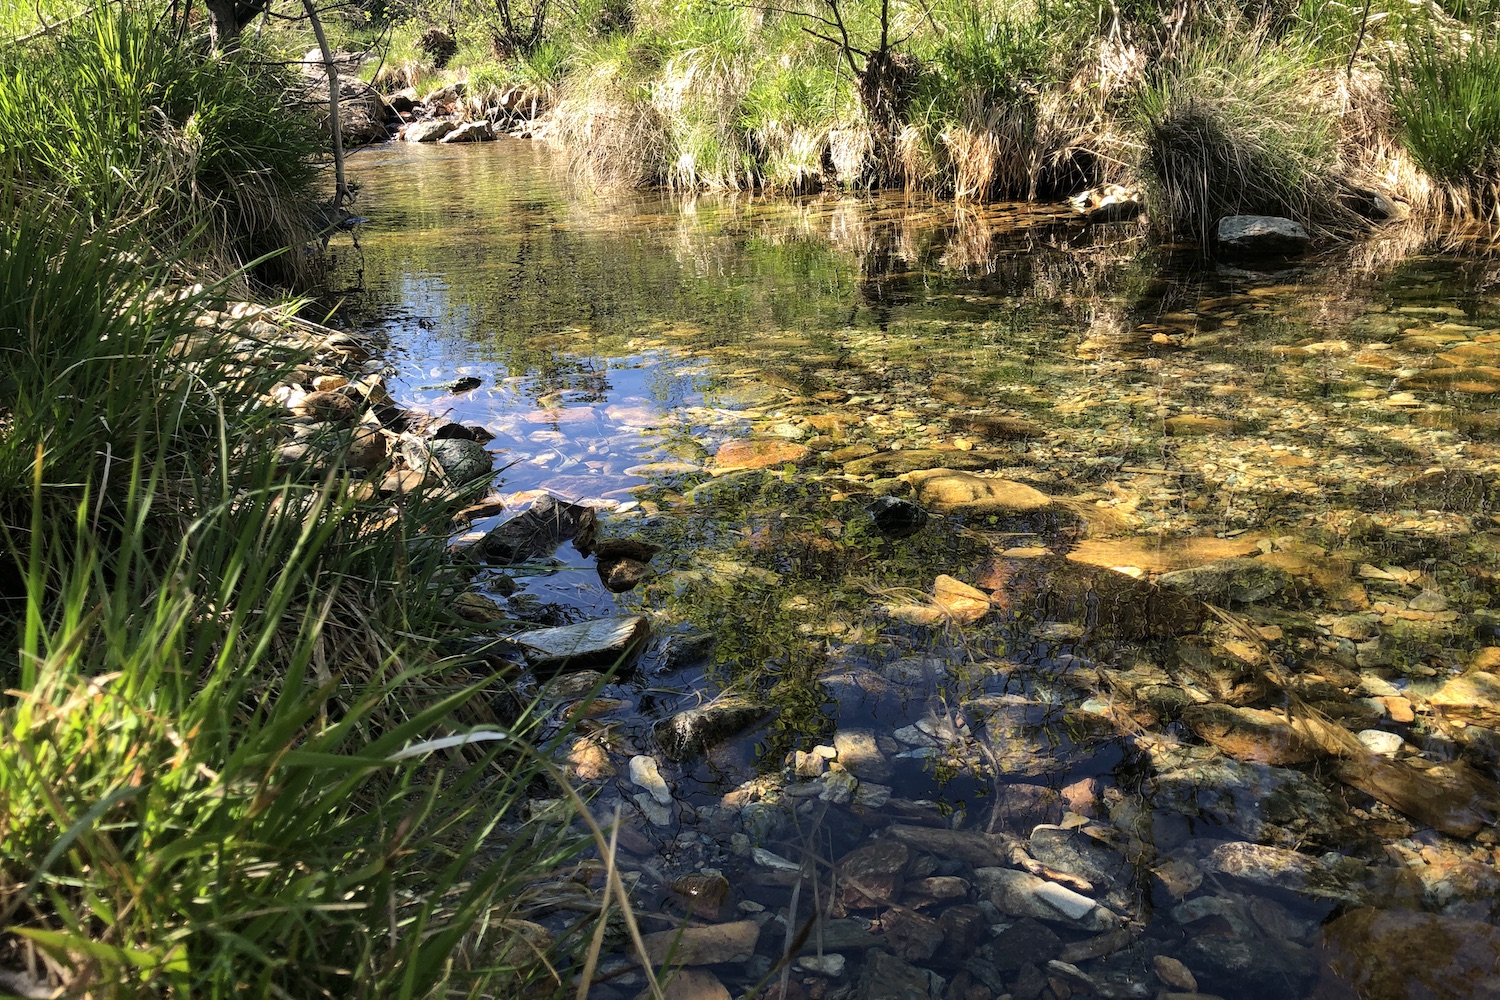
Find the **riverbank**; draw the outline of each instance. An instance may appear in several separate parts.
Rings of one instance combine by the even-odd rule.
[[[500,667],[479,655],[466,577],[445,552],[449,532],[495,480],[494,458],[469,430],[396,405],[384,390],[382,344],[309,323],[284,289],[314,287],[324,272],[326,132],[301,104],[307,85],[285,69],[278,43],[305,52],[306,38],[246,40],[237,54],[213,53],[142,5],[96,6],[48,27],[0,24],[0,560],[0,686],[0,992],[22,996],[425,995],[443,989],[547,992],[559,979],[540,956],[576,952],[529,921],[582,842],[561,823],[523,822],[523,804],[543,786],[558,790],[547,754],[530,746],[537,722]]]
[[[1436,229],[1493,216],[1500,173],[1500,99],[1483,83],[1500,60],[1500,35],[1477,9],[1461,20],[1430,4],[1278,6],[1251,17],[1234,4],[1114,7],[1086,2],[985,7],[957,2],[918,6],[824,3],[778,8],[633,4],[593,21],[554,17],[548,33],[530,49],[499,59],[478,43],[492,27],[481,15],[439,31],[419,15],[405,26],[379,71],[383,83],[427,91],[456,86],[474,115],[514,106],[540,111],[536,132],[569,148],[575,171],[597,183],[786,192],[907,186],[968,203],[1007,200],[1059,201],[1078,195],[1085,211],[1113,192],[1113,220],[1141,213],[1146,229],[1160,240],[1215,243],[1217,222],[1228,215],[1288,217],[1324,240],[1350,239],[1388,221],[1414,216]]]

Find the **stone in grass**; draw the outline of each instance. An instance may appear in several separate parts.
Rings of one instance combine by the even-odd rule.
[[[402,453],[411,468],[431,473],[435,472],[454,485],[470,483],[490,476],[493,471],[493,456],[481,445],[474,441],[458,439],[405,438],[402,443]]]
[[[520,645],[529,664],[540,673],[553,673],[623,664],[635,653],[649,634],[649,623],[644,616],[616,616],[576,624],[535,630],[515,636],[513,640]]]
[[[1311,237],[1301,225],[1290,219],[1270,216],[1229,216],[1220,220],[1217,229],[1218,245],[1221,253],[1241,258],[1294,256],[1305,251],[1311,243]]]

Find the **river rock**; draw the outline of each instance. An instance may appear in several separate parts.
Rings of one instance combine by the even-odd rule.
[[[725,442],[714,455],[714,465],[716,469],[761,469],[804,462],[812,456],[812,451],[807,446],[782,439],[736,440]]]
[[[758,724],[769,716],[773,710],[765,704],[736,696],[725,696],[703,706],[680,712],[657,723],[654,729],[655,738],[665,754],[672,760],[679,760],[704,752]]]
[[[759,925],[753,921],[745,920],[731,923],[703,926],[691,926],[678,930],[668,930],[642,935],[647,955],[654,964],[665,964],[695,966],[745,962],[754,954],[760,931]]]
[[[837,954],[801,956],[797,960],[797,967],[805,971],[830,978],[837,978],[843,975],[847,961],[844,955]]]
[[[893,766],[877,745],[874,733],[869,730],[839,730],[834,737],[835,759],[844,769],[858,778],[878,782],[888,780],[893,772]]]
[[[444,119],[436,119],[410,123],[404,129],[401,136],[406,142],[421,143],[428,143],[437,142],[458,127],[455,122]]]
[[[660,772],[656,761],[648,755],[636,755],[629,761],[629,772],[632,783],[646,790],[661,805],[673,805],[674,798]]]
[[[975,870],[975,886],[1002,912],[1012,916],[1024,917],[1096,931],[1110,930],[1119,925],[1119,918],[1089,898],[1062,886],[1022,871],[1003,868],[981,868]]]
[[[1131,866],[1118,851],[1102,843],[1081,830],[1052,825],[1039,825],[1033,829],[1028,842],[1028,851],[1032,857],[1051,869],[1084,878],[1094,886],[1096,892],[1104,892],[1128,879],[1131,873]]]
[[[1164,955],[1155,955],[1152,960],[1154,971],[1163,984],[1188,993],[1196,993],[1198,988],[1196,979],[1188,968],[1177,959]]]
[[[347,396],[340,392],[332,391],[314,391],[301,397],[291,408],[294,414],[332,423],[354,423],[359,417],[359,407]]]
[[[972,624],[985,616],[991,609],[990,597],[985,592],[948,575],[938,575],[934,583],[934,604],[949,619],[962,624]]]
[[[1239,879],[1264,888],[1277,889],[1309,897],[1346,902],[1356,902],[1364,896],[1360,887],[1367,873],[1363,862],[1333,854],[1317,859],[1291,849],[1239,842],[1216,845],[1203,864],[1207,871]]]
[[[354,429],[344,452],[344,462],[351,468],[361,470],[372,470],[385,462],[387,455],[387,443],[385,435],[376,427],[362,426]]]
[[[843,472],[852,476],[870,475],[895,476],[930,471],[975,470],[991,469],[1014,461],[1014,456],[1006,453],[977,450],[965,451],[938,449],[910,449],[897,451],[883,452],[846,462]]]
[[[884,839],[855,848],[837,862],[841,888],[837,901],[845,909],[859,910],[885,908],[899,898],[905,882],[905,872],[911,858],[911,851],[904,843],[891,839]]]
[[[504,565],[549,557],[563,542],[572,541],[581,552],[591,550],[597,515],[591,508],[561,500],[550,495],[544,495],[536,500],[526,511],[496,527],[485,536],[477,548],[485,560]]]
[[[690,968],[678,970],[671,974],[664,987],[663,1000],[731,1000],[730,992],[719,979],[707,970]],[[648,990],[638,995],[637,1000],[652,1000],[652,993]]]
[[[1500,929],[1492,924],[1408,910],[1355,909],[1326,925],[1323,936],[1329,971],[1364,1000],[1433,1000],[1438,997],[1468,1000],[1500,1000]]]
[[[937,827],[894,824],[887,828],[886,837],[900,841],[918,851],[944,859],[958,860],[975,867],[998,867],[1007,861],[1009,853],[1003,838],[982,832],[953,830]]]
[[[1457,837],[1469,837],[1500,819],[1500,785],[1460,760],[1435,763],[1414,757],[1400,760],[1391,760],[1372,754],[1338,761],[1333,773],[1339,780],[1370,795],[1423,824]]]
[[[1325,840],[1333,838],[1344,820],[1343,810],[1315,781],[1300,772],[1280,767],[1218,759],[1186,765],[1165,771],[1145,784],[1146,799],[1155,809],[1175,813],[1196,821],[1227,829],[1248,840],[1294,845],[1307,838]]]
[[[1156,581],[1159,586],[1193,597],[1209,601],[1223,599],[1245,603],[1257,601],[1286,589],[1293,581],[1290,572],[1280,567],[1254,558],[1231,558],[1196,567],[1162,574]]]
[[[924,962],[932,958],[944,942],[945,934],[937,921],[913,910],[902,908],[891,910],[881,918],[888,942],[897,954],[904,959],[915,962]]]
[[[882,951],[874,951],[868,955],[860,980],[858,996],[886,1000],[933,1000],[932,981],[929,973],[910,964],[896,956]]]
[[[1181,712],[1181,719],[1194,733],[1238,760],[1280,766],[1305,763],[1317,757],[1317,748],[1297,733],[1281,713],[1249,708],[1236,708],[1219,704],[1200,704],[1186,706]]]
[[[411,468],[430,472],[435,466],[447,481],[455,485],[463,485],[490,478],[493,472],[493,456],[481,445],[471,440],[414,438],[408,437],[402,440],[402,454]]]
[[[1029,514],[1051,510],[1054,506],[1054,500],[1032,487],[1002,479],[987,478],[949,469],[931,469],[911,474],[908,478],[914,487],[918,501],[945,512],[963,513],[983,516]]]
[[[1317,976],[1317,960],[1313,950],[1286,938],[1285,930],[1271,931],[1263,927],[1254,915],[1258,908],[1274,906],[1265,900],[1200,895],[1171,909],[1172,918],[1184,928],[1186,943],[1181,953],[1182,961],[1193,969],[1201,989],[1232,996],[1305,997]]]
[[[957,415],[949,418],[951,422],[963,430],[980,437],[995,440],[1026,440],[1046,437],[1047,430],[1032,422],[1021,418],[1002,416],[977,415]]]
[[[1428,702],[1447,719],[1473,725],[1492,726],[1500,725],[1500,675],[1486,670],[1472,670],[1450,680],[1428,698]]]
[[[866,509],[878,530],[889,537],[902,538],[914,534],[927,524],[929,516],[920,506],[908,500],[893,496],[885,496],[874,499]]]
[[[522,648],[527,660],[536,671],[550,673],[623,664],[649,636],[649,624],[645,616],[617,616],[575,624],[520,633],[514,639]]]
[[[447,144],[469,142],[492,141],[496,138],[493,127],[488,120],[480,120],[461,123],[438,140],[441,144]]]
[[[1055,931],[1033,918],[1022,918],[1000,932],[995,940],[993,949],[995,965],[1002,971],[1015,971],[1030,963],[1040,964],[1058,956],[1064,947],[1063,941]]]
[[[1240,215],[1226,217],[1218,221],[1217,236],[1219,250],[1228,255],[1245,258],[1258,257],[1285,257],[1300,254],[1308,248],[1312,240],[1305,229],[1295,221],[1281,217]]]

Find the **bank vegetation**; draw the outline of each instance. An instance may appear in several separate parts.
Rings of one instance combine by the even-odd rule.
[[[569,148],[577,171],[595,182],[786,192],[904,186],[963,201],[1056,200],[1117,185],[1139,195],[1150,230],[1161,239],[1200,239],[1225,214],[1286,216],[1325,236],[1353,236],[1378,223],[1410,215],[1442,226],[1494,219],[1500,202],[1500,32],[1496,4],[1481,2],[1214,0],[1205,3],[1081,0],[794,0],[784,2],[584,0],[574,5],[505,0],[453,4],[390,0],[373,13],[389,47],[375,74],[386,88],[462,85],[476,115],[513,87],[545,113],[540,131]]]
[[[569,943],[526,918],[555,909],[556,880],[580,848],[565,807],[553,821],[529,820],[525,804],[539,794],[566,800],[537,747],[539,711],[458,638],[473,632],[451,609],[464,584],[444,554],[454,505],[490,482],[390,495],[335,463],[309,477],[276,460],[288,415],[270,396],[275,387],[346,367],[357,379],[364,352],[298,316],[306,302],[286,296],[317,287],[333,186],[326,135],[291,64],[309,41],[296,22],[222,48],[188,7],[128,0],[89,5],[7,5],[0,17],[0,647],[0,995],[366,997],[547,994],[562,988]]]

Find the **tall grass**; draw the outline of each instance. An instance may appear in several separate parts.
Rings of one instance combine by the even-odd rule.
[[[1399,60],[1393,55],[1386,66],[1392,104],[1406,148],[1423,170],[1447,190],[1452,209],[1488,215],[1500,207],[1500,26],[1477,19],[1465,33],[1440,37],[1430,30],[1409,31]]]
[[[323,134],[312,118],[295,108],[295,82],[249,44],[232,58],[195,51],[143,4],[103,4],[64,28],[24,42],[0,44],[0,180],[9,196],[105,229],[126,222],[147,232],[155,245],[188,255],[200,267],[225,275],[272,251],[309,243],[314,235]],[[288,254],[275,263],[272,278],[308,278],[313,270],[306,255]]]
[[[1219,218],[1241,214],[1287,216],[1321,232],[1353,227],[1354,220],[1344,203],[1335,123],[1317,100],[1316,64],[1296,41],[1272,39],[1260,30],[1194,39],[1176,55],[1158,65],[1139,95],[1136,111],[1142,142],[1140,172],[1147,184],[1148,208],[1153,225],[1163,234],[1208,241]]]
[[[447,620],[441,547],[414,543],[441,535],[447,511],[419,501],[392,525],[385,505],[355,502],[337,479],[304,486],[285,481],[267,458],[257,398],[282,371],[244,364],[235,333],[205,344],[195,322],[209,302],[203,295],[155,296],[165,271],[136,265],[138,245],[6,212],[0,241],[0,637],[14,653],[0,667],[0,968],[24,967],[75,995],[424,997],[447,991],[511,995],[556,987],[547,935],[530,923],[551,875],[579,846],[562,825],[522,824],[522,805],[550,770],[526,741],[538,722],[531,709],[498,719],[486,706],[498,680],[432,653]],[[478,726],[501,738],[479,747],[421,751],[421,743]]]

